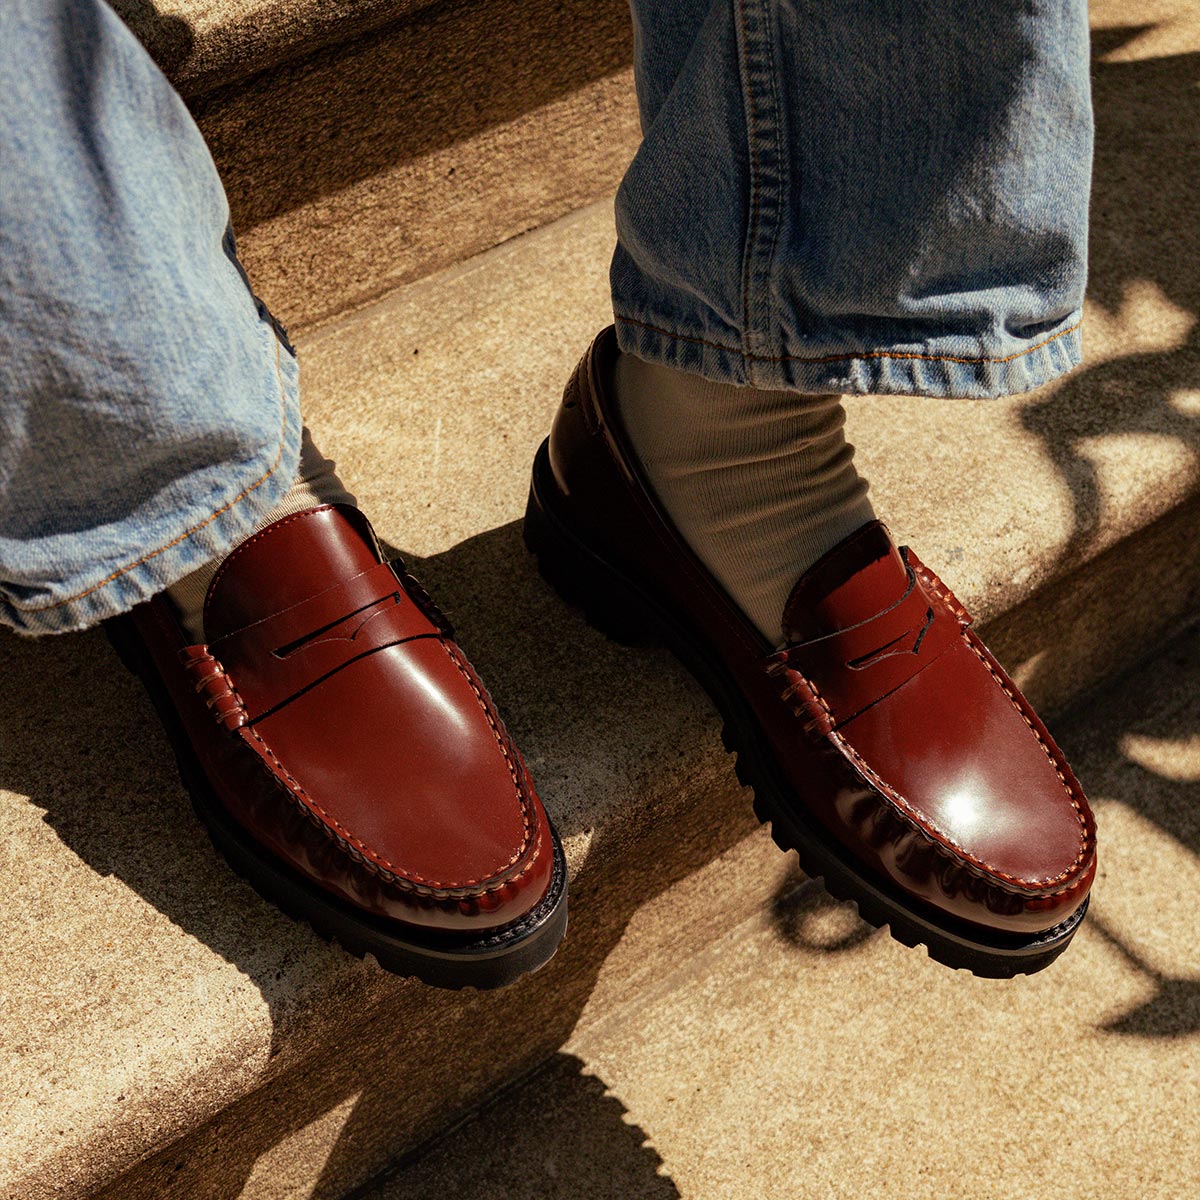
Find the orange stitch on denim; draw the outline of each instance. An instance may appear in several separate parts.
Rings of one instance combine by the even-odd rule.
[[[131,563],[115,571],[95,585],[75,595],[45,605],[27,606],[9,602],[16,611],[32,613],[48,611],[85,598],[114,580],[170,549],[199,531],[244,499],[273,476],[279,467],[286,442],[287,418],[286,388],[282,376],[279,339],[275,337],[275,365],[280,388],[282,411],[282,422],[279,449],[273,464],[260,478],[204,520],[193,526],[171,541]]]
[[[774,357],[746,355],[752,361],[769,363],[792,362],[817,364],[868,359],[888,358],[902,360],[916,360],[959,363],[969,365],[1006,363],[1035,352],[1061,337],[1079,330],[1083,324],[1082,319],[1073,325],[1022,351],[1003,357],[962,357],[901,352],[871,351],[825,356],[807,356],[787,355]],[[742,350],[699,337],[677,333],[618,313],[617,319],[627,324],[637,326],[673,339],[700,344],[734,355],[743,355]]]

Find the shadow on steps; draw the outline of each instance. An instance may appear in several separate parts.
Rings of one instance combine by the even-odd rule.
[[[1161,613],[1200,612],[1200,557],[1195,534],[1200,502],[1193,482],[1191,503],[1155,523],[1142,577],[1131,579],[1120,544],[1089,566],[1090,587],[1084,592],[1070,571],[1085,558],[1108,517],[1102,479],[1094,460],[1097,445],[1136,464],[1136,438],[1170,439],[1185,448],[1200,471],[1200,406],[1183,398],[1200,387],[1200,199],[1194,168],[1200,157],[1200,52],[1126,61],[1109,59],[1153,25],[1093,30],[1093,94],[1096,128],[1090,243],[1088,297],[1131,343],[1125,353],[1089,364],[1085,323],[1085,366],[1035,397],[1020,410],[1024,426],[1040,438],[1072,498],[1073,528],[1056,569],[1059,580],[1036,614],[1026,605],[1004,615],[986,632],[992,649],[1012,669],[1020,664],[1014,649],[1019,646],[1028,666],[1017,680],[1038,708],[1051,714],[1061,708],[1063,697],[1087,692],[1114,670],[1130,667],[1126,642],[1163,642],[1179,629]],[[1137,342],[1147,337],[1153,346],[1158,333],[1137,310],[1142,304],[1160,321],[1166,309],[1183,334],[1169,349],[1140,349]],[[1064,656],[1078,664],[1073,679],[1059,669]],[[1073,646],[1065,656],[1060,631]]]
[[[579,1057],[560,1051],[530,1077],[496,1095],[485,1107],[413,1160],[402,1162],[364,1190],[363,1200],[397,1200],[436,1195],[463,1200],[625,1200],[676,1200],[682,1194],[663,1168],[663,1163],[644,1130],[628,1120],[628,1110]],[[489,1153],[482,1170],[473,1150],[476,1143],[505,1146],[503,1154]]]
[[[644,774],[626,777],[622,819],[604,821],[591,783],[581,799],[566,792],[573,774],[570,757],[583,755],[590,718],[602,726],[622,713],[631,670],[664,708],[678,685],[661,651],[609,647],[544,589],[528,560],[518,559],[516,527],[507,525],[417,566],[478,636],[466,641],[502,699],[523,687],[533,651],[548,644],[577,648],[549,659],[534,680],[549,710],[563,713],[562,758],[555,755],[556,728],[517,710],[509,719],[540,752],[542,793],[568,835],[595,830],[584,862],[572,884],[572,929],[558,956],[545,970],[502,993],[438,993],[358,967],[285,919],[238,882],[206,843],[171,772],[166,747],[135,681],[119,673],[106,643],[93,634],[35,643],[6,639],[11,678],[38,680],[16,720],[10,707],[0,728],[4,746],[19,748],[2,783],[28,793],[64,841],[99,872],[115,874],[183,928],[240,968],[264,994],[275,1022],[276,1074],[263,1085],[117,1181],[106,1197],[123,1200],[179,1195],[200,1200],[233,1200],[268,1166],[323,1167],[303,1184],[317,1200],[333,1200],[479,1100],[497,1081],[529,1071],[569,1040],[630,918],[652,897],[693,874],[755,827],[746,797],[737,795],[714,726],[688,734],[696,756],[712,769],[715,787],[694,779],[682,789],[689,802],[682,816],[662,790],[675,776],[675,764],[661,764],[657,781]],[[1196,717],[1185,705],[1165,719],[1131,703],[1096,722],[1089,714],[1062,727],[1068,754],[1082,747],[1081,768],[1110,759],[1117,764],[1088,776],[1089,787],[1123,800],[1200,856],[1197,782],[1167,780],[1112,750],[1134,734],[1185,743]],[[801,955],[833,955],[856,950],[872,938],[872,930],[792,868],[779,880],[769,901],[776,932]],[[1197,1022],[1195,989],[1152,978],[1154,997],[1110,1026],[1113,1032],[1170,1039]],[[306,969],[336,975],[352,1003],[330,996],[311,1014],[317,1034],[298,1031],[294,1009]],[[669,926],[638,944],[661,968],[703,940]],[[607,1109],[577,1101],[596,1126],[587,1135],[600,1144],[627,1133],[605,1122]],[[1131,962],[1138,958],[1136,931],[1101,930]],[[589,688],[590,708],[580,709],[576,691],[587,662],[603,681]],[[1177,665],[1185,683],[1200,667],[1184,647]],[[518,616],[512,630],[486,614],[497,607]],[[724,909],[740,890],[737,880],[712,903]],[[286,965],[292,944],[307,952],[301,968]],[[101,741],[80,746],[76,733],[93,727]],[[58,702],[65,693],[80,697],[70,712]],[[637,753],[628,733],[617,749]],[[679,922],[696,919],[680,906]]]
[[[463,625],[463,639],[528,757],[548,808],[565,836],[589,836],[584,863],[572,880],[572,927],[558,956],[545,970],[500,993],[440,993],[353,962],[263,902],[217,858],[190,809],[149,702],[97,632],[38,641],[4,638],[5,675],[15,702],[0,713],[0,738],[7,756],[0,784],[29,797],[65,844],[100,875],[115,875],[173,922],[237,967],[262,993],[273,1022],[271,1079],[205,1124],[116,1181],[108,1195],[126,1200],[179,1195],[194,1200],[229,1200],[241,1194],[258,1161],[292,1138],[321,1137],[322,1118],[341,1106],[350,1106],[317,1180],[306,1184],[315,1200],[333,1200],[478,1101],[497,1081],[527,1072],[561,1046],[575,1029],[603,966],[634,912],[758,827],[720,748],[715,717],[702,711],[693,685],[662,649],[638,651],[610,645],[561,604],[537,576],[514,524],[489,532],[414,567]],[[642,737],[679,747],[672,761],[648,761]],[[219,999],[204,1012],[221,1021]],[[670,946],[675,926],[658,933]]]
[[[1168,350],[1129,353],[1079,370],[1021,414],[1027,429],[1041,437],[1073,496],[1075,528],[1063,558],[1078,561],[1104,517],[1099,477],[1087,451],[1089,439],[1144,434],[1177,439],[1200,460],[1200,409],[1175,404],[1176,393],[1200,387],[1200,201],[1194,172],[1200,157],[1200,52],[1123,62],[1105,59],[1153,26],[1132,26],[1093,32],[1093,94],[1096,122],[1094,175],[1091,211],[1088,298],[1116,322],[1126,315],[1121,311],[1141,294],[1152,294],[1183,314],[1189,330],[1181,345]]]

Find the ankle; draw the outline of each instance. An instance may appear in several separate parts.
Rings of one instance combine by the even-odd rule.
[[[780,642],[782,610],[798,576],[851,533],[874,518],[865,482],[853,468],[853,448],[844,439],[845,412],[838,396],[762,390],[719,383],[622,354],[615,364],[612,390],[630,442],[664,510],[688,544],[737,605],[772,645]]]
[[[324,504],[345,504],[357,506],[356,498],[348,491],[338,475],[334,461],[325,457],[313,441],[306,426],[303,430],[299,468],[294,483],[261,523],[260,529],[290,515]],[[165,594],[174,607],[176,615],[190,642],[199,643],[204,641],[202,614],[208,588],[221,560],[214,560],[198,568],[168,588]]]

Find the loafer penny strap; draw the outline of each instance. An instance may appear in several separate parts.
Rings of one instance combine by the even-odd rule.
[[[220,638],[207,647],[190,647],[182,653],[185,665],[196,677],[198,687],[211,693],[213,713],[227,726],[230,722],[228,693],[237,698],[245,715],[238,725],[255,721],[353,661],[387,647],[418,638],[443,635],[410,596],[392,564],[385,562],[340,582],[299,603]]]
[[[903,547],[900,552],[907,574],[907,589],[894,604],[860,623],[788,647],[767,659],[767,672],[780,677],[788,701],[802,700],[820,726],[827,730],[839,726],[905,684],[960,638],[962,621],[940,595],[918,574],[922,565]]]

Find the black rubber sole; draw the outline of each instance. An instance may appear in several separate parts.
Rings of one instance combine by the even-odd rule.
[[[557,493],[549,470],[548,447],[544,441],[537,455],[524,525],[525,546],[535,555],[542,575],[564,599],[582,609],[588,622],[621,644],[637,644],[656,637],[674,653],[708,693],[723,719],[723,743],[736,757],[736,773],[741,784],[754,790],[754,811],[782,851],[796,851],[805,874],[822,880],[833,897],[855,903],[862,918],[876,928],[889,927],[892,936],[909,947],[923,946],[935,961],[985,977],[1004,978],[1041,971],[1065,950],[1086,913],[1087,901],[1062,924],[1034,936],[995,934],[921,904],[857,864],[836,840],[809,815],[785,781],[747,703],[715,654],[704,654],[704,638],[613,564],[582,541],[552,509]]]
[[[505,986],[545,965],[552,958],[566,932],[568,921],[566,863],[558,836],[551,830],[554,858],[551,886],[540,904],[519,920],[479,936],[428,933],[368,913],[328,892],[264,849],[232,818],[214,794],[187,737],[163,683],[126,616],[105,622],[107,635],[125,666],[143,682],[172,745],[182,782],[216,849],[261,896],[294,919],[307,923],[315,933],[360,958],[371,953],[384,970],[441,988],[487,990]]]

